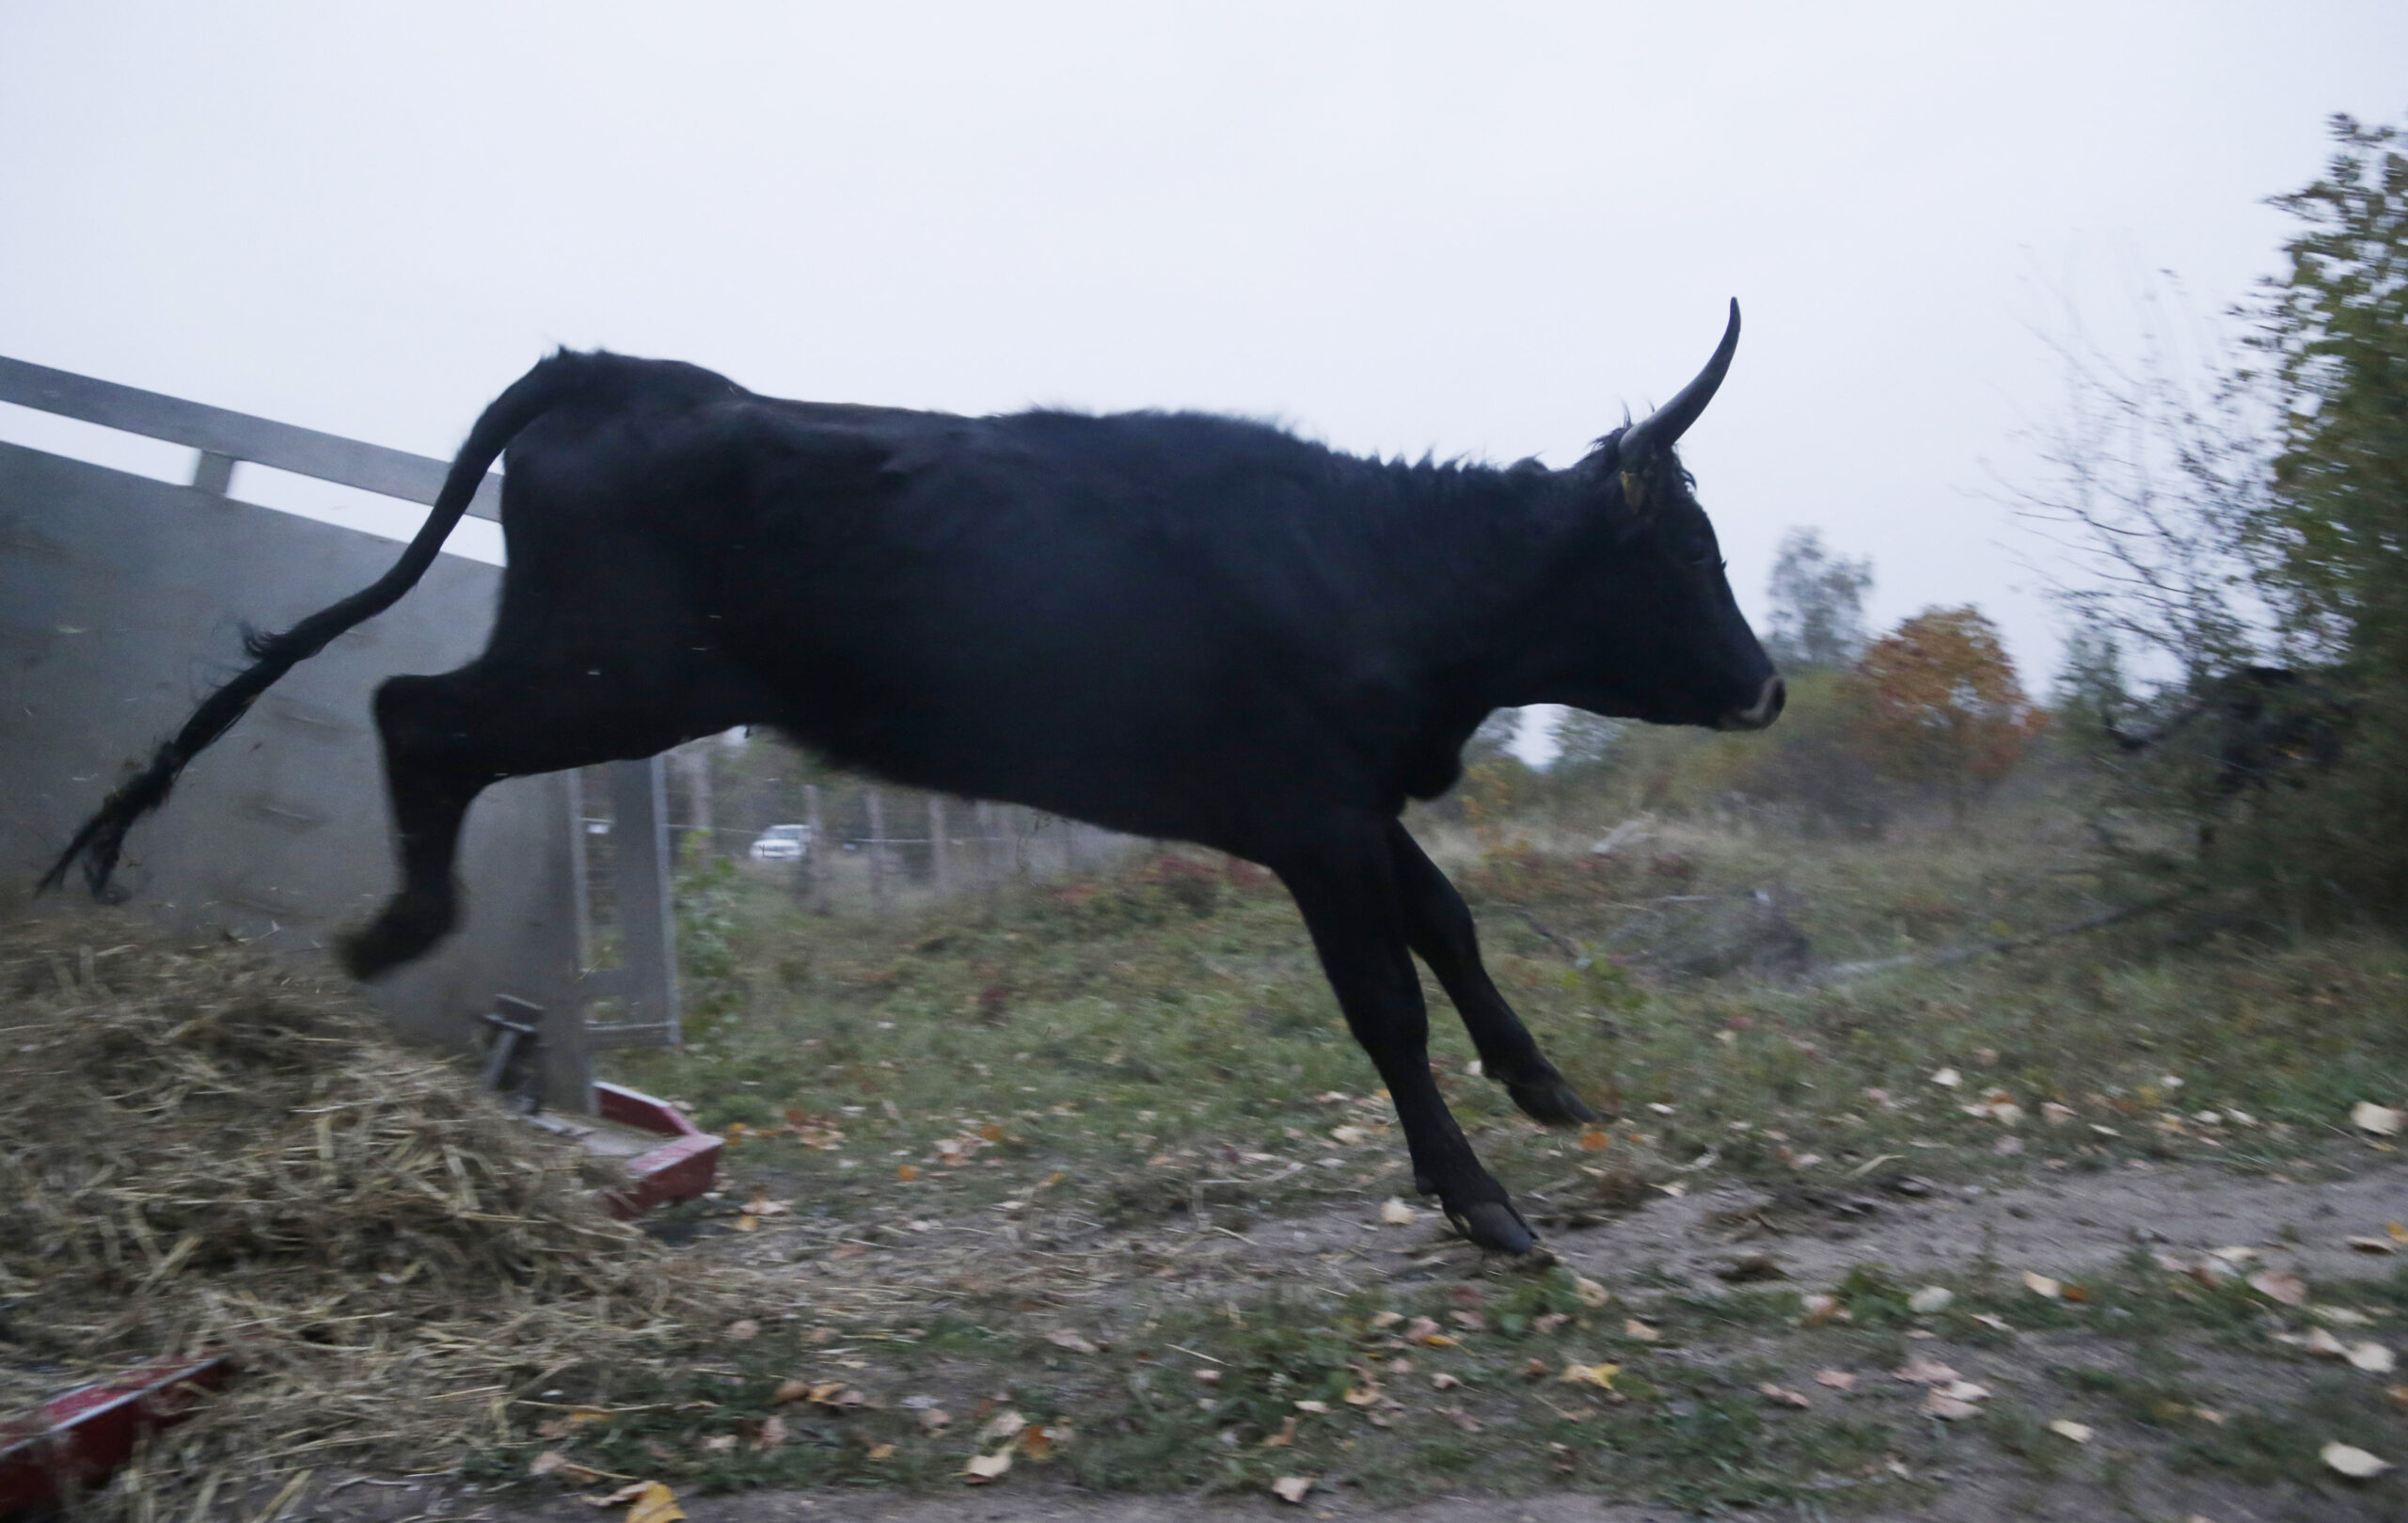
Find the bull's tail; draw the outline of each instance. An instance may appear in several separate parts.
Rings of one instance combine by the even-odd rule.
[[[517,433],[565,398],[585,389],[593,357],[560,353],[542,361],[500,395],[480,417],[452,464],[429,516],[392,567],[372,584],[276,634],[251,633],[244,643],[254,663],[209,695],[175,736],[160,744],[148,766],[118,788],[82,827],[40,882],[39,892],[57,888],[80,858],[94,896],[108,901],[123,897],[110,883],[128,832],[135,823],[165,803],[184,767],[225,734],[271,685],[342,634],[397,603],[421,579],[468,506],[489,468]]]

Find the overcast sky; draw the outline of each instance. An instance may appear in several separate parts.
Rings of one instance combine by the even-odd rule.
[[[1752,613],[1780,533],[1804,524],[1876,563],[1878,623],[1936,604],[1980,603],[2044,690],[2056,622],[2014,552],[2030,545],[1983,492],[1993,474],[2031,477],[2026,430],[2052,418],[2059,382],[2041,341],[2072,293],[2095,338],[2123,344],[2148,272],[2170,267],[2210,315],[2274,269],[2285,220],[2261,202],[2320,171],[2331,111],[2395,121],[2408,103],[2408,6],[2397,0],[1947,5],[893,4],[115,4],[101,0],[0,0],[0,353],[430,454],[449,455],[482,405],[551,345],[599,346],[702,362],[770,393],[987,413],[1034,405],[1212,407],[1270,417],[1345,450],[1569,462],[1631,407],[1667,397],[1705,359],[1734,294],[1748,322],[1731,381],[1684,447]],[[307,507],[339,495],[248,473],[236,490]],[[59,436],[1,408],[0,437]]]

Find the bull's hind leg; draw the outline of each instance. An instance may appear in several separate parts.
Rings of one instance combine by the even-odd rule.
[[[1481,961],[1474,919],[1454,886],[1428,857],[1401,822],[1391,821],[1386,831],[1410,944],[1444,987],[1480,1054],[1484,1073],[1503,1083],[1518,1109],[1547,1125],[1569,1125],[1599,1119],[1541,1052],[1533,1037],[1493,984]]]
[[[547,662],[541,671],[497,660],[488,657],[450,674],[388,678],[377,690],[373,708],[383,745],[403,880],[401,888],[368,927],[341,942],[341,960],[354,976],[368,980],[425,954],[455,927],[461,899],[454,868],[461,830],[469,804],[485,787],[503,779],[655,754],[691,737],[734,722],[706,713],[708,682],[658,682],[631,687],[605,680],[585,662]]]

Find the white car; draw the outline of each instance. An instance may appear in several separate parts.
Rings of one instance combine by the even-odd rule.
[[[802,859],[808,852],[810,831],[808,824],[779,824],[770,826],[750,846],[749,854],[753,861],[793,861]]]

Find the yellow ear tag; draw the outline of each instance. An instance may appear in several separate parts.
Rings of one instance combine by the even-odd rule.
[[[1633,472],[1625,469],[1620,472],[1620,481],[1627,503],[1635,510],[1642,509],[1645,504],[1645,488],[1642,480]]]

